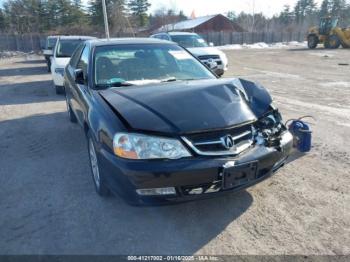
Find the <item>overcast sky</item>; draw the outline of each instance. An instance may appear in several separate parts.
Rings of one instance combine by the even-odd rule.
[[[183,10],[188,17],[194,9],[196,16],[201,16],[220,13],[226,13],[229,11],[234,11],[237,13],[243,11],[252,13],[254,8],[254,1],[255,3],[255,12],[257,13],[262,12],[266,15],[271,16],[274,14],[278,13],[282,10],[284,5],[288,4],[293,7],[298,0],[148,0],[152,5],[150,10],[151,12],[162,7],[169,8],[174,8],[178,10]],[[315,0],[319,5],[323,0]],[[5,0],[0,0],[0,7],[2,3],[6,1]],[[89,0],[83,0],[86,4]]]

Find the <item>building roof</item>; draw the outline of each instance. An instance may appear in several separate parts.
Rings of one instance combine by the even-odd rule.
[[[161,27],[156,31],[160,32],[168,31],[181,30],[187,30],[192,29],[208,21],[217,16],[218,15],[211,15],[207,16],[199,17],[198,18],[187,20],[172,24],[168,24]]]

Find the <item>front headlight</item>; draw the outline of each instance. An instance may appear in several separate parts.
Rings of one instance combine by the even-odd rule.
[[[56,74],[61,74],[59,75],[64,76],[64,68],[56,68],[55,71]]]
[[[114,153],[118,156],[123,158],[132,159],[177,159],[192,156],[188,151],[182,144],[179,140],[175,139],[158,137],[139,134],[118,133],[114,136],[113,143]]]
[[[224,65],[227,65],[228,63],[228,59],[225,53],[223,52],[220,53],[220,58]]]

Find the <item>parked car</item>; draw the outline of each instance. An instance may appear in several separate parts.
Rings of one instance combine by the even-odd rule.
[[[64,68],[68,63],[72,54],[79,45],[83,42],[90,39],[94,39],[93,37],[85,36],[59,36],[57,39],[57,43],[54,49],[53,55],[51,58],[51,71],[54,84],[55,88],[57,94],[60,94],[64,92],[63,83]]]
[[[97,193],[104,197],[111,192],[118,194],[132,204],[175,202],[215,196],[244,189],[265,179],[274,173],[285,164],[292,148],[292,136],[283,123],[279,112],[272,104],[272,100],[266,89],[259,85],[243,79],[220,79],[194,57],[187,50],[172,42],[153,39],[134,38],[130,39],[90,40],[77,48],[65,70],[64,80],[67,108],[70,121],[79,123],[86,134],[93,180]]]
[[[47,66],[48,73],[49,72],[51,72],[51,58],[53,55],[53,50],[56,44],[57,40],[59,36],[48,36],[46,39],[45,46],[43,50],[43,55],[44,55]]]
[[[160,33],[152,35],[151,37],[169,41],[172,41],[177,43],[181,46],[186,48],[200,60],[205,64],[211,68],[214,61],[217,65],[217,67],[214,71],[218,76],[222,76],[227,69],[228,65],[228,60],[226,54],[220,50],[214,47],[212,43],[208,44],[205,40],[196,33],[180,32],[170,32],[166,33]]]

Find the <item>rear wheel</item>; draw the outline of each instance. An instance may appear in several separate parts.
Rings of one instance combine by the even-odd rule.
[[[96,191],[100,196],[104,197],[108,196],[110,192],[108,188],[106,186],[103,178],[101,175],[96,151],[95,146],[90,134],[88,132],[88,148],[89,154],[90,164],[92,175],[92,176]]]
[[[339,37],[335,35],[331,35],[328,39],[327,41],[328,43],[329,48],[332,49],[336,49],[340,47],[341,43],[339,38],[337,38]]]
[[[319,42],[319,40],[317,36],[315,35],[312,35],[308,36],[308,47],[311,49],[315,49],[317,46]]]
[[[57,94],[64,94],[64,87],[62,86],[55,86],[56,95]]]

